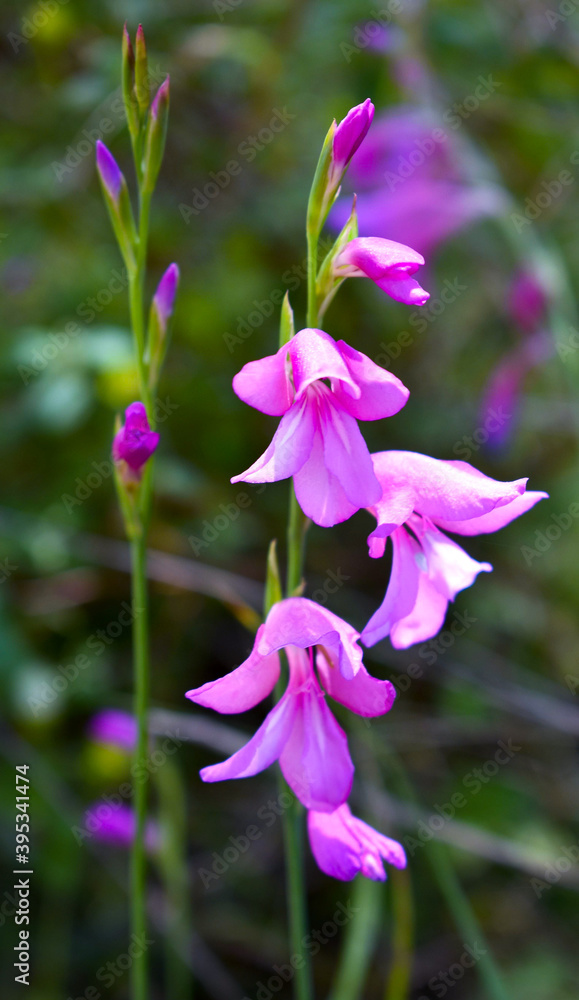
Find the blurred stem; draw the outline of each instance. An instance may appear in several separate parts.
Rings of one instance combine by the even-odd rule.
[[[382,908],[383,894],[383,883],[370,880],[361,876],[354,881],[352,908],[357,915],[350,924],[345,939],[329,1000],[359,1000],[364,994],[364,985],[373,950],[375,946]]]
[[[318,323],[316,281],[317,277],[317,268],[318,246],[319,235],[308,228],[307,233],[307,292],[308,296],[307,301],[307,326],[310,328],[316,328]]]
[[[406,1000],[409,994],[413,960],[414,918],[410,870],[392,868],[389,873],[392,901],[392,965],[385,992],[385,1000]]]
[[[166,974],[166,996],[172,1000],[190,1000],[192,994],[191,973],[181,956],[190,948],[192,936],[189,877],[186,860],[186,830],[185,791],[180,770],[174,761],[167,759],[157,781],[161,827],[161,842],[159,859],[165,890],[167,913],[165,932],[166,952],[165,960]]]
[[[148,378],[145,360],[145,339],[144,282],[145,278],[151,192],[139,191],[139,215],[138,240],[135,270],[129,274],[129,295],[131,322],[133,333],[141,399],[146,408],[150,426],[154,430],[155,422],[148,382]]]
[[[147,717],[149,694],[149,665],[147,587],[146,571],[147,545],[146,530],[142,530],[131,542],[133,626],[134,710],[137,723],[137,741],[134,756],[135,773],[139,774],[146,761],[148,745]],[[146,863],[145,830],[147,802],[147,781],[135,780],[135,800],[136,828],[131,857],[131,931],[140,941],[146,937]],[[133,1000],[147,1000],[148,993],[147,970],[147,948],[139,949],[131,967]]]

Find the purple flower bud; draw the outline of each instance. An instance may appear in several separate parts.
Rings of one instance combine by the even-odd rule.
[[[101,181],[108,195],[116,202],[118,202],[120,193],[124,178],[122,173],[116,161],[106,146],[99,140],[97,140],[96,147],[96,162]]]
[[[116,434],[113,443],[112,451],[115,462],[124,461],[134,473],[139,473],[142,467],[157,448],[161,436],[150,429],[145,407],[142,402],[134,402],[125,411],[125,423]]]
[[[93,715],[88,727],[88,735],[94,741],[124,751],[132,752],[136,746],[137,736],[137,723],[133,716],[123,711],[115,709],[105,709]]]
[[[170,86],[170,78],[168,75],[164,82],[160,86],[152,102],[150,111],[151,115],[154,119],[158,118],[162,101],[163,102],[168,103]]]
[[[347,115],[337,126],[333,139],[333,147],[332,154],[334,175],[338,176],[342,174],[365,137],[370,127],[374,114],[374,106],[369,98],[367,100],[349,111]]]
[[[153,301],[156,308],[161,326],[165,329],[171,316],[173,311],[178,281],[179,281],[179,269],[176,263],[172,263],[168,268],[162,277],[157,288]]]

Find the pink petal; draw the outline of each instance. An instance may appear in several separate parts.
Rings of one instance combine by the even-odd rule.
[[[204,782],[211,782],[253,776],[268,767],[279,758],[283,748],[289,738],[297,716],[297,698],[287,692],[268,715],[264,722],[247,744],[225,761],[202,769],[199,774]]]
[[[438,590],[425,573],[420,572],[419,577],[419,582],[416,600],[414,607],[408,615],[394,623],[390,632],[390,641],[395,649],[404,649],[414,644],[431,638],[436,635],[444,623],[448,603],[448,599]]]
[[[335,399],[354,417],[359,420],[373,420],[389,417],[399,412],[408,400],[409,391],[396,376],[372,362],[368,357],[351,347],[343,341],[338,341],[337,346],[352,378],[361,391],[359,398],[353,398],[348,386],[338,381],[332,384]]]
[[[398,621],[405,618],[411,613],[417,598],[420,573],[418,561],[422,556],[422,552],[416,540],[409,535],[404,528],[399,528],[392,534],[393,552],[391,575],[384,601],[366,625],[361,635],[363,643],[369,647],[390,634]]]
[[[342,818],[342,809],[347,808],[343,806],[331,814],[313,811],[308,812],[308,831],[310,846],[318,867],[328,876],[344,881],[349,881],[355,877],[361,869],[360,850],[360,842],[349,829]],[[381,876],[380,880],[385,880],[386,876],[384,871]]]
[[[305,807],[322,811],[333,811],[347,799],[350,793],[354,774],[354,767],[349,754],[346,735],[338,724],[325,702],[324,697],[316,682],[312,680],[298,693],[293,696],[297,703],[295,722],[290,736],[281,753],[280,764],[284,778]]]
[[[382,503],[386,504],[399,493],[406,497],[410,488],[414,493],[413,510],[439,523],[443,520],[462,521],[485,514],[497,507],[510,503],[525,492],[526,479],[503,483],[486,476],[467,463],[460,461],[439,460],[422,454],[404,451],[386,451],[373,454],[374,469],[383,489]]]
[[[271,416],[282,416],[292,404],[294,395],[287,369],[288,347],[284,346],[275,354],[246,364],[233,379],[233,388],[238,397],[251,406]]]
[[[341,704],[362,717],[374,717],[382,715],[389,711],[394,702],[396,695],[393,685],[387,680],[380,680],[370,675],[362,663],[353,679],[345,679],[341,672],[332,664],[328,663],[328,656],[324,655],[324,651],[319,651],[316,660],[317,668],[324,687],[330,696]]]
[[[279,677],[280,671],[279,656],[276,652],[264,657],[259,654],[255,648],[245,662],[227,675],[186,693],[186,697],[195,703],[225,714],[244,712],[254,707],[272,692]],[[258,635],[264,629],[261,625]],[[256,644],[260,640],[256,637]]]
[[[326,378],[339,379],[349,385],[353,396],[359,396],[360,392],[334,340],[324,331],[313,328],[307,328],[298,332],[291,340],[288,346],[291,359],[296,398],[300,398],[313,382]]]
[[[324,460],[328,469],[339,481],[348,499],[357,509],[369,506],[378,501],[381,495],[381,488],[374,471],[372,460],[365,441],[355,419],[338,405],[334,404],[329,394],[321,400],[319,412],[321,429],[324,445]]]
[[[470,557],[460,546],[433,527],[430,527],[419,537],[428,566],[428,577],[437,590],[449,601],[454,600],[458,592],[472,585],[479,572],[492,572],[492,567],[488,562],[480,563]]]
[[[263,656],[267,656],[272,652],[288,646],[294,646],[305,649],[320,645],[330,648],[344,678],[353,678],[362,665],[362,651],[358,643],[359,635],[349,624],[330,611],[313,601],[302,597],[291,597],[275,604],[269,613],[264,626],[259,630],[255,649]]]
[[[493,532],[503,527],[530,509],[539,501],[549,497],[548,493],[537,491],[527,491],[507,504],[496,508],[483,515],[462,521],[437,519],[437,525],[448,531],[462,535],[467,536]]]
[[[232,484],[241,481],[255,483],[272,482],[282,480],[296,473],[306,462],[311,451],[316,427],[316,413],[306,397],[292,405],[282,418],[270,444],[264,453],[249,469],[231,479]]]
[[[430,297],[430,294],[424,290],[414,278],[401,276],[400,278],[396,278],[389,276],[374,282],[377,286],[395,300],[408,305],[423,306]]]
[[[360,273],[374,281],[389,276],[392,270],[402,272],[401,276],[413,274],[419,266],[424,265],[425,261],[421,254],[404,244],[392,240],[379,237],[358,237],[351,240],[340,253],[336,264],[337,268],[343,266],[357,269]]]
[[[294,486],[297,499],[304,514],[321,527],[330,527],[351,517],[360,508],[349,500],[337,477],[326,467],[323,440],[319,430],[315,436],[310,456],[303,466],[294,475]]]

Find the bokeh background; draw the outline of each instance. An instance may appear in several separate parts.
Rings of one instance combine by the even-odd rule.
[[[184,691],[226,672],[246,656],[260,607],[266,549],[275,536],[284,560],[285,482],[252,493],[249,507],[231,507],[241,489],[228,481],[264,451],[276,422],[240,404],[230,379],[245,362],[275,350],[279,292],[289,290],[299,324],[304,325],[304,215],[311,176],[329,122],[369,95],[378,108],[366,156],[353,165],[362,221],[427,253],[422,283],[432,294],[421,319],[365,281],[347,281],[327,315],[326,328],[392,369],[411,389],[410,404],[395,419],[363,428],[372,449],[395,447],[468,460],[499,480],[526,476],[551,498],[497,535],[466,540],[470,554],[495,566],[452,606],[441,643],[397,653],[384,641],[365,657],[370,671],[395,680],[400,696],[388,718],[358,727],[346,719],[357,769],[355,811],[408,846],[410,874],[399,882],[340,884],[321,875],[308,855],[311,928],[330,922],[339,904],[358,906],[363,916],[323,943],[315,960],[317,997],[386,997],[392,966],[412,947],[411,999],[496,997],[479,960],[463,962],[466,946],[493,954],[511,1000],[573,1000],[578,992],[579,792],[575,753],[579,724],[578,454],[579,332],[574,292],[579,278],[579,11],[553,0],[358,3],[345,0],[167,0],[159,2],[40,2],[0,7],[1,380],[0,641],[3,890],[0,919],[6,996],[12,995],[14,764],[30,763],[33,861],[31,1000],[128,996],[128,973],[96,977],[127,950],[127,851],[94,835],[78,838],[86,808],[129,781],[129,757],[90,738],[90,719],[102,708],[131,709],[130,629],[115,624],[129,595],[128,558],[110,475],[110,444],[114,418],[136,395],[122,268],[94,173],[94,141],[102,136],[129,175],[129,138],[118,106],[121,22],[144,23],[153,71],[171,74],[171,116],[166,156],[152,215],[149,291],[173,259],[182,276],[171,351],[162,385],[162,433],[151,544],[153,699],[159,742],[177,732],[178,746],[151,773],[151,812],[158,823],[179,819],[175,850],[182,868],[168,906],[162,862],[153,859],[150,898],[154,998],[189,997],[186,965],[195,967],[195,996],[225,999],[289,996],[292,987],[270,977],[287,961],[281,824],[266,804],[279,796],[273,770],[246,782],[203,787],[197,769],[220,758],[262,719],[262,710],[223,721],[184,701]],[[368,514],[328,531],[310,530],[307,591],[360,628],[382,599],[389,565],[367,559]],[[190,909],[194,932],[181,935],[171,920],[175,905]],[[244,851],[235,846],[251,824],[261,835]],[[507,764],[494,764],[500,740],[513,750]],[[252,142],[276,114],[284,127]],[[344,974],[353,969],[360,985],[353,993]],[[461,636],[449,630],[455,620],[468,622]],[[433,153],[424,138],[440,128]]]

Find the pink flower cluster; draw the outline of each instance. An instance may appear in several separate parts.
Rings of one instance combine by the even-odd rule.
[[[444,461],[411,452],[389,451],[370,454],[357,422],[383,419],[397,414],[408,401],[409,391],[395,376],[343,341],[336,342],[322,329],[306,328],[296,334],[273,355],[246,364],[233,380],[234,391],[245,402],[268,415],[282,418],[269,446],[250,468],[233,478],[231,482],[268,483],[292,477],[296,497],[306,517],[326,528],[348,519],[361,508],[368,509],[378,522],[368,539],[371,558],[383,556],[389,536],[393,547],[392,569],[384,600],[360,634],[344,621],[308,598],[291,596],[275,604],[258,631],[250,657],[229,674],[186,693],[189,700],[225,714],[247,711],[272,694],[280,676],[280,652],[284,650],[290,670],[287,688],[250,741],[227,760],[204,768],[200,775],[206,783],[255,775],[278,760],[285,780],[308,812],[308,830],[313,853],[321,869],[339,879],[351,879],[358,871],[373,879],[385,879],[383,859],[400,868],[406,864],[403,848],[352,815],[347,804],[354,773],[346,736],[326,703],[326,695],[363,718],[384,715],[393,706],[395,691],[389,681],[372,678],[362,663],[361,639],[368,647],[389,635],[394,648],[404,648],[434,636],[443,625],[448,603],[492,565],[472,559],[446,532],[467,536],[495,531],[532,507],[545,493],[526,491],[526,480],[500,483],[462,461]],[[412,275],[425,260],[415,250],[387,239],[353,237],[339,246],[333,264],[335,280],[366,275],[399,302],[422,305],[428,297]],[[367,131],[374,108],[366,101],[335,128],[333,141],[338,161],[327,173],[334,188]]]

